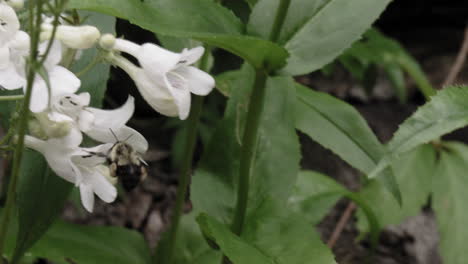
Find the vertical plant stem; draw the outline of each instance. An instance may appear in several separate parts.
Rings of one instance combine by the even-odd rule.
[[[269,40],[273,42],[277,42],[280,35],[281,29],[283,25],[289,8],[290,2],[292,0],[281,0],[278,7],[275,18],[273,26],[269,36]]]
[[[180,219],[182,215],[190,179],[192,165],[197,136],[198,126],[203,106],[204,97],[195,95],[191,98],[193,99],[190,113],[187,124],[185,147],[185,154],[182,161],[182,167],[180,173],[178,185],[175,205],[173,209],[171,225],[168,234],[167,244],[165,245],[164,259],[164,263],[168,264],[172,263],[172,259],[174,254],[177,235]],[[203,70],[208,71],[208,61],[211,49],[207,48],[200,63],[200,68]]]
[[[263,107],[267,76],[263,70],[257,70],[256,73],[252,94],[249,103],[245,128],[242,141],[239,174],[239,179],[237,193],[237,200],[234,218],[231,229],[237,235],[241,235],[247,209],[250,177],[251,167],[255,157],[255,149],[258,136],[258,130]]]
[[[9,226],[14,204],[18,179],[20,172],[22,157],[24,149],[24,140],[29,113],[29,108],[33,83],[37,68],[37,50],[39,39],[39,29],[41,22],[42,4],[42,0],[37,0],[28,2],[29,8],[29,27],[31,31],[31,36],[30,45],[31,49],[29,57],[29,63],[27,71],[27,82],[26,91],[17,126],[17,140],[13,157],[13,161],[12,170],[9,182],[5,207],[1,216],[0,227],[0,256],[2,259],[5,245],[6,235]],[[35,10],[37,14],[33,14]]]
[[[255,151],[258,135],[258,130],[264,103],[267,75],[265,69],[256,69],[255,79],[252,93],[250,98],[247,115],[246,126],[244,132],[242,141],[239,174],[239,179],[237,197],[234,219],[231,229],[236,235],[240,235],[242,232],[247,209],[249,188],[251,169],[255,156]],[[281,29],[284,23],[289,6],[291,0],[281,0],[277,10],[275,19],[269,38],[272,42],[276,42],[279,37]]]

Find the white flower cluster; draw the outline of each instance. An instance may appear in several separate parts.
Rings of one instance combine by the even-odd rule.
[[[182,51],[180,54],[171,52],[156,45],[147,43],[140,46],[124,39],[118,39],[108,34],[101,35],[98,29],[90,25],[78,26],[61,24],[56,27],[55,39],[51,40],[53,28],[51,19],[45,18],[41,26],[40,43],[38,49],[40,56],[48,56],[44,59],[43,67],[48,78],[44,79],[42,74],[35,77],[32,87],[30,106],[33,118],[29,125],[29,134],[25,138],[25,145],[43,154],[52,170],[59,176],[79,187],[83,206],[91,213],[93,209],[95,194],[104,201],[109,203],[115,200],[117,195],[115,180],[111,177],[107,156],[110,150],[119,139],[123,140],[141,155],[148,149],[148,143],[140,133],[125,125],[134,113],[134,99],[130,96],[123,106],[114,110],[104,110],[90,107],[90,93],[77,93],[81,84],[80,79],[68,69],[60,65],[63,54],[70,50],[79,50],[93,47],[97,42],[107,53],[108,61],[125,70],[135,82],[144,99],[157,111],[168,116],[177,116],[181,119],[187,118],[190,110],[191,93],[202,95],[208,94],[214,88],[214,79],[208,74],[190,65],[196,62],[202,55],[204,51],[202,47]],[[10,90],[26,88],[26,59],[30,51],[30,36],[25,32],[20,30],[20,23],[13,8],[22,8],[22,0],[0,1],[0,88]],[[83,137],[82,133],[103,144],[90,148],[81,147]],[[120,55],[120,51],[134,56],[142,67],[135,65]]]

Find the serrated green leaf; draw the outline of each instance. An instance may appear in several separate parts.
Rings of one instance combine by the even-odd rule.
[[[197,217],[197,221],[206,236],[216,242],[216,243],[233,264],[255,263],[262,264],[274,264],[275,262],[260,251],[254,247],[248,244],[230,231],[228,227],[222,224],[215,219],[205,214],[202,214]]]
[[[281,70],[284,74],[296,75],[305,74],[321,68],[321,67],[330,62],[347,48],[365,32],[378,17],[391,0],[373,1],[375,0],[357,0],[353,1],[343,0],[329,0],[327,1],[310,1],[318,4],[316,9],[312,12],[308,14],[299,8],[290,10],[286,18],[286,25],[290,19],[296,21],[293,26],[288,27],[295,30],[293,35],[289,36],[285,33],[285,47],[290,54],[286,67]],[[296,20],[296,16],[302,18],[302,20]],[[306,2],[298,0],[297,2]],[[303,19],[307,16],[307,20]]]
[[[431,191],[431,185],[436,163],[436,154],[434,148],[430,145],[422,145],[410,152],[404,154],[399,160],[395,161],[392,165],[399,187],[400,185],[402,196],[402,205],[400,206],[393,196],[384,187],[381,181],[377,180],[373,180],[366,185],[360,192],[360,197],[365,200],[375,213],[380,225],[385,226],[400,223],[408,217],[417,215],[425,204],[427,204],[428,198]],[[369,231],[368,223],[364,216],[362,210],[358,214],[358,226],[361,231]]]
[[[265,199],[262,204],[257,204],[257,208],[252,208],[249,213],[242,238],[250,244],[254,246],[267,256],[273,259],[275,264],[335,264],[334,258],[330,250],[324,245],[314,227],[301,216],[292,212],[286,207],[271,199]]]
[[[431,100],[421,107],[410,117],[403,122],[387,146],[388,152],[381,160],[369,175],[370,178],[374,177],[389,165],[393,159],[397,158],[399,155],[411,150],[420,145],[436,139],[445,134],[468,125],[468,110],[466,103],[468,99],[468,86],[452,86],[445,88],[432,97]]]
[[[297,95],[296,112],[296,128],[301,131],[326,148],[332,151],[349,164],[366,174],[370,173],[384,154],[384,149],[383,147],[360,114],[350,105],[325,93],[317,92],[302,85],[296,84]],[[386,187],[398,201],[401,201],[401,195],[392,170],[386,170],[381,173],[382,181]]]
[[[352,166],[365,173],[369,172],[374,168],[376,163],[384,153],[383,147],[365,121],[356,109],[344,102],[325,93],[317,92],[307,87],[296,84],[297,95],[296,112],[296,127],[323,146],[331,150]]]
[[[464,246],[464,242],[468,236],[468,231],[465,224],[468,220],[468,214],[466,208],[466,201],[468,198],[468,179],[467,175],[468,165],[468,149],[466,145],[454,142],[444,143],[446,148],[442,151],[433,180],[433,207],[435,212],[440,235],[440,251],[444,263],[449,264],[458,264],[465,263],[468,258],[468,252]]]
[[[242,24],[239,19],[234,16],[231,11],[212,1],[200,0],[163,0],[142,2],[138,0],[113,0],[109,1],[103,0],[70,0],[69,7],[100,12],[125,19],[143,28],[159,34],[177,37],[191,38],[202,41],[210,45],[221,47],[245,59],[257,68],[264,67],[273,70],[283,66],[288,55],[285,49],[271,42],[258,38],[241,35],[242,29]]]
[[[288,201],[288,207],[295,212],[304,215],[308,221],[314,225],[319,223],[322,219],[343,195],[346,191],[346,189],[331,178],[320,173],[312,171],[301,171],[298,176],[293,192]]]
[[[28,252],[28,253],[37,257],[45,258],[54,262],[98,264],[107,263],[122,264],[137,263],[141,264],[152,263],[149,249],[146,242],[140,233],[119,227],[95,226],[84,226],[57,221],[49,230]]]
[[[348,190],[332,178],[317,172],[311,171],[300,171],[293,194],[290,198],[288,204],[288,208],[295,212],[305,216],[313,225],[318,224],[333,205],[342,197],[346,197],[355,202],[360,207],[361,217],[369,223],[369,228],[372,245],[376,245],[380,231],[380,224],[376,216],[376,212],[372,206],[372,201],[369,201],[366,197]]]

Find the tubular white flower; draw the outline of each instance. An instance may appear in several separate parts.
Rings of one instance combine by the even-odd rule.
[[[182,120],[187,118],[190,110],[191,97],[190,93],[201,95],[207,95],[214,88],[215,82],[212,76],[190,65],[196,62],[204,54],[204,47],[197,47],[189,50],[185,49],[180,53],[175,53],[150,43],[146,43],[141,46],[129,41],[122,39],[116,39],[113,49],[127,53],[137,58],[143,70],[141,71],[127,63],[116,64],[120,67],[123,67],[135,81],[140,92],[148,102],[155,110],[167,115],[173,116],[173,107],[168,107],[169,102],[168,98],[173,98],[173,103],[177,108],[177,114]],[[153,95],[160,92],[163,95]],[[160,106],[162,100],[163,107]],[[160,111],[162,108],[166,112]]]
[[[79,89],[81,82],[72,72],[65,68],[58,65],[61,59],[61,55],[62,51],[60,43],[58,41],[54,41],[47,57],[43,64],[45,69],[47,72],[50,85],[51,94],[50,98],[58,97],[65,94],[71,94],[75,92]],[[36,75],[33,85],[31,100],[30,105],[30,110],[35,113],[42,112],[46,110],[49,104],[49,90],[47,86],[47,82],[40,76]],[[39,47],[40,54],[43,54],[47,48],[48,42],[42,42]]]
[[[6,89],[11,90],[20,88],[25,85],[24,70],[24,57],[29,53],[29,36],[24,32],[19,30],[19,22],[15,12],[12,8],[4,3],[0,3],[0,86]]]
[[[4,3],[0,3],[0,46],[2,46],[9,42],[19,30],[20,26],[20,24],[15,11],[14,12],[13,8],[8,5]]]
[[[79,129],[90,137],[98,141],[108,143],[114,143],[118,140],[126,140],[126,142],[134,147],[137,152],[144,153],[148,150],[148,143],[144,137],[137,131],[125,125],[134,113],[134,98],[130,96],[122,107],[112,110],[105,110],[89,107],[90,99],[89,93],[82,93],[77,95],[73,94],[64,95],[60,97],[56,98],[52,106],[53,111],[73,119]]]
[[[71,158],[74,155],[86,155],[87,153],[82,151],[78,148],[65,146],[61,144],[57,144],[48,140],[47,141],[41,140],[31,136],[27,135],[25,137],[25,145],[30,148],[35,150],[43,154],[48,163],[50,168],[59,176],[68,181],[74,184],[78,184],[81,180],[82,176],[80,171],[72,161]]]
[[[94,193],[104,201],[109,203],[115,200],[117,196],[117,189],[106,179],[109,173],[109,169],[103,165],[106,162],[105,158],[92,153],[107,153],[113,144],[105,144],[99,145],[93,148],[80,148],[76,147],[72,148],[54,142],[49,140],[45,141],[29,136],[25,136],[25,145],[30,148],[42,153],[46,159],[50,167],[57,175],[74,184],[80,188],[81,200],[83,205],[88,212],[93,212],[94,200]]]
[[[73,49],[86,49],[91,47],[97,42],[100,37],[100,32],[96,27],[88,25],[79,26],[63,25],[58,25],[55,36],[56,39],[60,41],[66,46]],[[46,24],[42,26],[41,39],[45,40],[49,40],[52,35],[53,26]]]
[[[87,155],[76,155],[72,157],[72,160],[79,170],[82,176],[82,180],[78,183],[80,190],[80,195],[82,204],[88,212],[92,212],[94,207],[94,193],[102,200],[107,203],[113,202],[117,196],[117,191],[114,185],[108,180],[110,173],[109,168],[103,165],[105,162],[105,158],[97,155],[89,154]],[[112,146],[112,144],[104,144],[93,148],[84,148],[81,150],[90,153],[107,153]]]

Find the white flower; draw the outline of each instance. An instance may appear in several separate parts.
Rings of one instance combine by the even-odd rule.
[[[137,58],[141,68],[135,66],[129,62],[118,56],[114,56],[116,64],[127,72],[134,80],[140,92],[147,102],[157,111],[169,116],[174,116],[178,115],[182,120],[187,118],[190,110],[191,93],[199,95],[207,95],[214,87],[215,83],[213,77],[197,68],[190,65],[196,62],[204,54],[204,47],[197,47],[189,50],[185,49],[180,53],[175,53],[162,48],[154,44],[146,43],[141,46],[129,41],[122,39],[116,39],[113,49],[127,53]]]
[[[59,176],[68,181],[74,184],[80,188],[81,201],[86,210],[92,213],[94,204],[94,193],[105,202],[109,203],[115,200],[117,196],[117,190],[106,178],[109,173],[108,168],[102,164],[106,162],[105,157],[91,154],[93,153],[107,153],[113,144],[105,144],[97,146],[93,148],[76,148],[67,147],[61,144],[57,144],[49,140],[45,141],[29,136],[25,136],[25,145],[43,154],[52,170]]]
[[[29,53],[29,36],[24,32],[19,30],[19,22],[15,12],[11,7],[3,3],[0,3],[0,86],[6,89],[11,90],[21,88],[25,83],[25,79],[22,73],[24,73],[24,57]]]
[[[3,46],[13,38],[15,34],[19,31],[20,25],[19,21],[15,12],[12,8],[4,3],[0,3],[0,46]]]
[[[119,108],[112,110],[105,110],[89,107],[90,99],[89,93],[82,93],[80,94],[69,94],[63,95],[55,99],[51,109],[56,113],[57,120],[65,120],[70,117],[80,130],[85,133],[90,137],[98,141],[108,143],[114,143],[118,140],[124,140],[134,148],[138,153],[144,153],[148,148],[148,143],[144,137],[137,131],[125,125],[134,113],[134,98],[130,96],[124,105]]]
[[[47,73],[51,92],[50,98],[58,97],[65,94],[71,94],[75,92],[79,89],[81,82],[72,72],[65,68],[58,65],[61,61],[62,51],[61,45],[58,41],[54,40],[49,53],[43,65]],[[48,108],[49,102],[49,89],[46,81],[40,75],[36,75],[33,85],[30,106],[30,110],[35,113],[44,111]],[[48,45],[48,41],[39,44],[39,50],[40,54],[44,54]]]
[[[58,25],[56,30],[55,39],[59,40],[66,46],[73,49],[86,49],[92,47],[98,40],[100,36],[100,32],[96,27],[88,25],[77,26],[65,25]],[[47,40],[51,38],[53,29],[53,25],[45,22],[42,26],[41,39],[43,40]]]
[[[92,212],[94,207],[94,193],[102,200],[107,203],[113,202],[117,196],[117,191],[113,184],[107,180],[110,178],[110,172],[108,167],[103,165],[106,161],[104,157],[97,155],[90,154],[86,155],[76,155],[71,158],[73,162],[81,172],[82,179],[79,183],[81,201],[83,205],[88,212]],[[83,149],[82,150],[89,153],[107,153],[112,145],[113,144],[105,144],[93,148]]]

